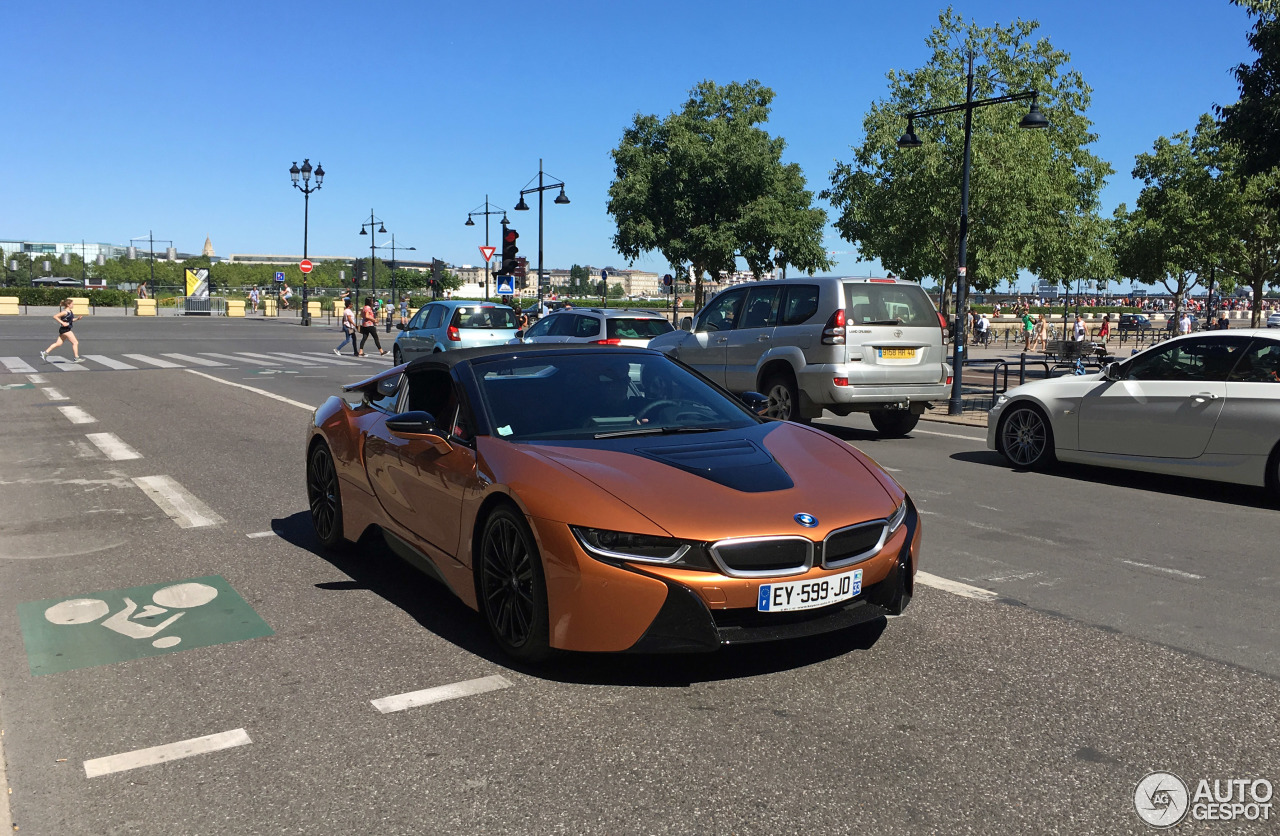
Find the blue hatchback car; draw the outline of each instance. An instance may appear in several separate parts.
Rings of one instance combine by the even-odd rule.
[[[393,349],[394,362],[398,364],[418,357],[449,350],[504,344],[515,338],[518,326],[516,313],[510,307],[493,303],[464,300],[438,300],[422,307],[397,337]]]

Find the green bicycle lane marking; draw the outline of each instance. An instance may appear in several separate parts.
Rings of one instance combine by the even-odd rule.
[[[18,604],[19,619],[32,676],[44,675],[272,635],[274,631],[222,576],[208,576],[184,580]]]

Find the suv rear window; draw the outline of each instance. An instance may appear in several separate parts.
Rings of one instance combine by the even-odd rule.
[[[852,324],[868,324],[901,325],[916,327],[930,326],[937,327],[939,322],[934,307],[923,289],[914,284],[864,283],[845,283],[845,303],[847,320]]]
[[[468,306],[456,308],[450,325],[462,329],[516,329],[516,325],[514,313],[511,309],[488,306]]]
[[[608,339],[649,339],[674,330],[670,322],[664,318],[650,317],[648,318],[611,318],[606,320],[607,335]]]

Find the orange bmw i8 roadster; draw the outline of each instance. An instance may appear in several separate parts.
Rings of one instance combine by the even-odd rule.
[[[343,389],[360,397],[357,404],[335,395],[317,409],[306,438],[307,490],[315,534],[331,548],[379,528],[393,551],[428,571],[480,614],[502,650],[522,662],[541,661],[554,650],[664,652],[713,651],[723,646],[817,635],[901,612],[911,599],[922,534],[918,512],[901,486],[862,452],[816,428],[759,417],[765,399],[750,392],[740,400],[659,351],[608,346],[482,347],[423,357]]]

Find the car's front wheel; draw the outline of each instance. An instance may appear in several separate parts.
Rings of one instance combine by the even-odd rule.
[[[495,640],[505,653],[523,662],[534,663],[545,660],[550,654],[548,609],[545,579],[538,550],[526,521],[515,509],[504,505],[493,509],[484,525],[478,559],[478,588],[480,609]]]
[[[877,431],[884,437],[902,437],[914,429],[920,418],[919,414],[904,410],[872,410],[869,417]]]
[[[763,414],[768,417],[775,418],[779,420],[799,422],[803,423],[807,420],[801,416],[799,408],[799,394],[795,381],[788,375],[780,373],[774,373],[764,383],[764,393],[768,400],[768,404]]]
[[[325,442],[321,441],[314,445],[308,457],[306,485],[313,529],[318,539],[325,548],[333,549],[343,542],[344,538],[340,484],[331,451]]]
[[[1052,464],[1055,460],[1052,431],[1042,411],[1033,405],[1017,405],[1010,408],[1002,419],[998,436],[999,451],[1015,466],[1028,469],[1042,469]]]
[[[403,362],[401,349],[397,346],[393,346],[393,365],[399,365]]]

